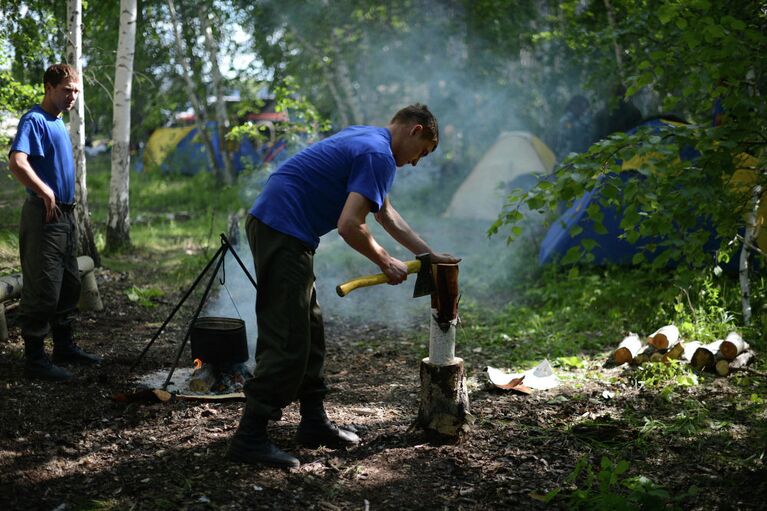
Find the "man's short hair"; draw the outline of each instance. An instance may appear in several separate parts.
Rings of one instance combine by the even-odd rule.
[[[53,87],[57,86],[63,81],[68,78],[76,80],[79,80],[79,76],[75,68],[67,64],[54,64],[49,67],[44,74],[43,84],[49,84]]]
[[[395,114],[390,123],[411,124],[420,124],[424,126],[424,138],[431,137],[435,144],[435,150],[439,140],[439,131],[437,119],[430,111],[426,105],[417,103],[403,108]]]

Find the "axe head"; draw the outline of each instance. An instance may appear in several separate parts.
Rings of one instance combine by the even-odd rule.
[[[429,295],[435,290],[434,280],[432,274],[432,266],[429,252],[415,256],[421,262],[420,269],[418,270],[413,294],[413,298]]]

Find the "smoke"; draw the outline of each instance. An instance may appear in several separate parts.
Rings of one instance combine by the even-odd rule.
[[[535,59],[500,58],[487,46],[469,39],[454,22],[461,15],[438,3],[429,2],[429,16],[416,16],[412,30],[400,34],[370,26],[359,43],[358,62],[346,62],[358,103],[368,124],[385,125],[397,109],[414,102],[426,103],[440,121],[441,138],[438,150],[413,168],[400,168],[390,197],[396,209],[436,252],[446,252],[463,258],[460,266],[461,304],[474,303],[490,306],[503,306],[511,300],[513,286],[533,272],[536,235],[508,247],[503,236],[487,237],[488,222],[441,218],[455,190],[502,131],[525,130],[542,137],[545,126],[557,123],[546,90],[534,90]],[[324,316],[361,324],[383,325],[394,330],[428,325],[430,309],[429,297],[412,298],[415,275],[399,286],[382,285],[357,290],[342,299],[334,292],[337,285],[356,276],[381,272],[374,264],[350,248],[334,231],[323,237],[315,257],[316,287]],[[206,314],[241,317],[245,321],[251,350],[257,336],[254,310],[255,292],[235,262],[227,261],[226,290],[219,290],[208,306]],[[404,261],[414,257],[390,238],[369,215],[368,221],[375,238],[394,256]],[[260,185],[243,183],[243,208],[249,208]],[[252,260],[246,242],[237,251],[252,272]],[[281,13],[299,27],[312,21],[300,20],[303,13]],[[553,84],[561,97],[564,84]],[[557,98],[561,104],[568,98]]]

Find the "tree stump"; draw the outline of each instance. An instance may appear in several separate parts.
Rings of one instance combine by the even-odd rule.
[[[431,363],[428,358],[424,358],[421,363],[420,370],[421,387],[420,394],[420,405],[417,423],[430,435],[438,438],[451,439],[459,439],[469,431],[471,420],[463,359],[455,358],[453,364],[441,366]]]
[[[470,412],[463,360],[454,356],[455,352],[455,331],[458,318],[457,306],[460,295],[458,288],[458,266],[454,264],[439,264],[432,268],[435,281],[435,291],[432,295],[432,305],[430,327],[429,357],[422,360],[420,368],[420,379],[421,383],[419,412],[416,424],[430,436],[437,440],[450,441],[460,440],[469,430],[473,419]]]

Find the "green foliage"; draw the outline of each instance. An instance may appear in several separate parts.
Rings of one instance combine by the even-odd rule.
[[[631,382],[635,385],[643,387],[654,388],[674,386],[684,387],[697,385],[699,381],[698,377],[692,370],[688,364],[673,359],[666,362],[652,362],[646,363],[638,367],[629,377]]]
[[[625,459],[615,462],[606,457],[602,457],[599,468],[595,470],[585,456],[578,460],[574,470],[566,477],[566,483],[576,486],[573,490],[556,489],[546,494],[544,500],[551,503],[555,498],[564,499],[568,509],[601,510],[607,511],[632,510],[680,509],[679,504],[688,496],[697,494],[698,489],[694,487],[684,494],[673,496],[666,490],[645,476],[628,476],[630,465]]]
[[[165,293],[160,289],[149,287],[139,287],[133,286],[126,291],[126,295],[129,300],[145,308],[153,308],[157,306],[157,303],[153,299],[164,296]]]
[[[767,179],[763,134],[765,130],[765,69],[759,64],[767,46],[763,29],[766,15],[759,2],[743,0],[734,2],[632,0],[613,4],[613,19],[609,21],[603,2],[563,2],[553,33],[547,33],[545,40],[561,40],[594,65],[589,69],[596,81],[608,85],[622,80],[629,85],[628,95],[650,87],[663,101],[663,109],[691,117],[693,124],[662,128],[657,131],[641,130],[633,135],[615,134],[593,145],[587,152],[568,158],[557,171],[552,182],[541,183],[529,191],[512,191],[506,207],[489,231],[491,235],[507,230],[509,243],[520,236],[521,211],[528,208],[555,216],[564,202],[568,206],[588,192],[595,192],[600,205],[620,212],[622,237],[631,244],[641,240],[646,248],[632,261],[656,270],[674,262],[678,272],[690,280],[701,268],[715,266],[709,246],[716,241],[719,261],[733,260],[741,243],[730,243],[744,228],[753,185],[767,189]],[[593,261],[594,240],[585,239],[565,255],[561,264]],[[715,127],[710,124],[715,100],[720,100],[725,113],[725,122]],[[604,231],[601,209],[593,204],[587,212],[597,231]],[[691,161],[678,157],[683,149],[693,149],[700,155]],[[764,300],[765,287],[752,288],[752,299]],[[633,161],[633,172],[621,171],[620,162]],[[618,66],[613,57],[618,48],[622,49],[622,66]],[[743,181],[743,168],[751,177]],[[581,234],[576,227],[570,235]]]
[[[227,135],[227,139],[237,141],[247,136],[258,145],[271,142],[276,138],[285,141],[292,146],[300,146],[319,137],[320,133],[329,129],[329,123],[321,115],[313,104],[299,94],[293,77],[286,77],[280,85],[275,86],[274,90],[275,98],[275,111],[289,113],[289,120],[270,123],[247,123],[233,128]],[[247,102],[240,108],[246,110],[259,107],[252,102]]]

